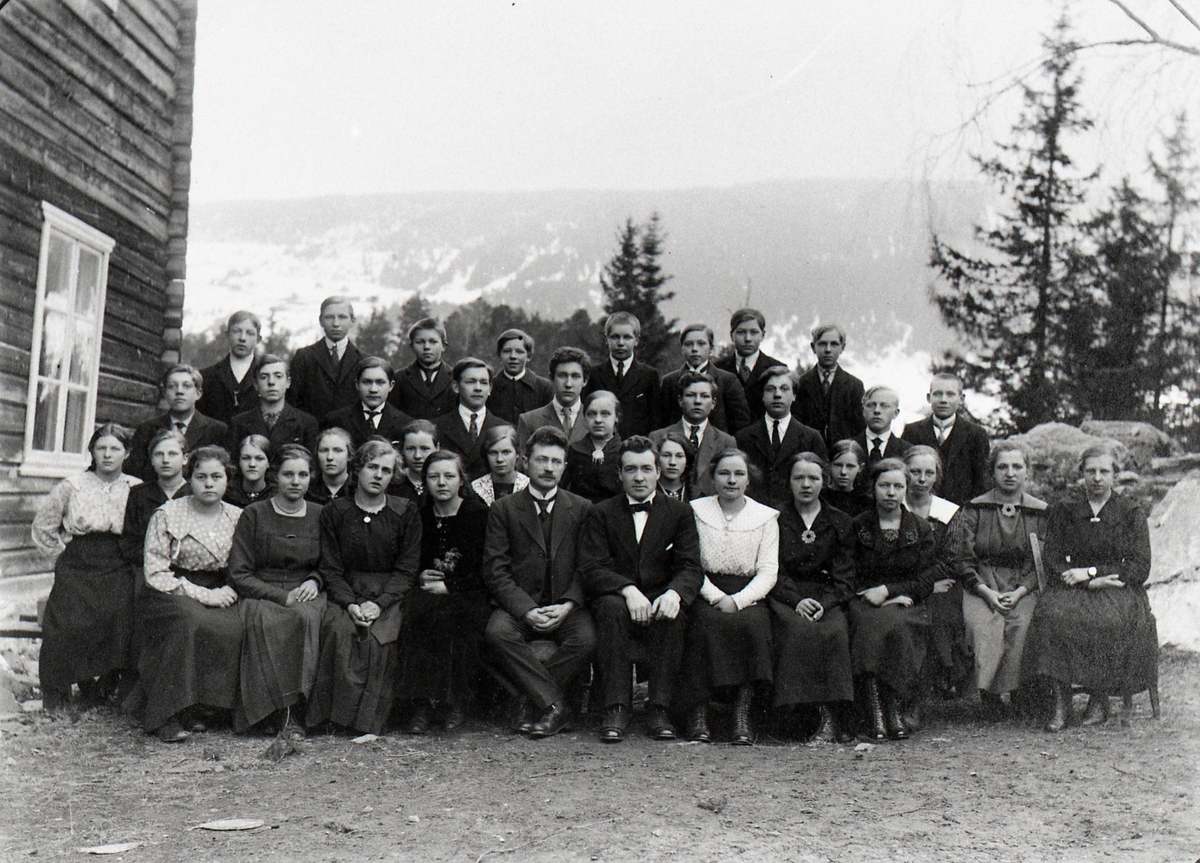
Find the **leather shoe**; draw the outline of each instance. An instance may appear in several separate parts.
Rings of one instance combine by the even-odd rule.
[[[427,701],[422,701],[416,707],[405,729],[406,733],[418,735],[426,734],[430,729],[431,724],[430,713],[430,706]]]
[[[677,732],[670,720],[666,709],[661,707],[650,707],[647,716],[648,733],[653,740],[666,741],[677,739]]]
[[[621,705],[612,705],[605,712],[599,736],[600,741],[606,743],[617,743],[622,741],[629,721],[629,709]]]
[[[1099,693],[1091,693],[1089,697],[1088,704],[1080,724],[1084,727],[1102,725],[1107,721],[1109,714],[1109,698],[1107,694]]]
[[[533,706],[526,700],[522,699],[517,708],[516,713],[511,728],[514,733],[529,734],[534,723]]]
[[[446,731],[455,731],[463,727],[467,721],[466,712],[461,706],[455,705],[449,705],[443,721],[443,726]]]
[[[157,734],[160,741],[166,743],[177,743],[182,742],[190,737],[190,733],[186,730],[177,722],[173,720],[158,729]]]
[[[557,701],[549,706],[538,721],[530,728],[529,736],[533,739],[540,739],[555,735],[568,727],[571,717],[571,710],[566,701]]]
[[[708,724],[707,705],[703,704],[694,708],[689,718],[687,734],[689,740],[696,742],[708,743],[712,742],[712,735]]]

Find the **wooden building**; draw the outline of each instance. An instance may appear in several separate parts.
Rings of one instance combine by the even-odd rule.
[[[86,445],[96,423],[111,420],[131,424],[147,415],[157,401],[156,383],[165,363],[177,362],[181,333],[190,159],[196,0],[11,0],[0,7],[0,576],[0,586],[15,587],[20,577],[47,571],[48,563],[31,547],[30,524],[38,502],[60,477],[87,467]]]

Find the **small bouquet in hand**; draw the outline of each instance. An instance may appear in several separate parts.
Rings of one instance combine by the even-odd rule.
[[[462,555],[457,549],[450,549],[442,556],[433,560],[428,569],[421,573],[422,586],[427,585],[436,581],[444,582],[446,577],[453,574]]]

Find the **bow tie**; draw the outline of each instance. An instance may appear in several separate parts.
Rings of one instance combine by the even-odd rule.
[[[649,513],[652,507],[652,502],[648,500],[640,503],[629,503],[628,506],[631,513]]]

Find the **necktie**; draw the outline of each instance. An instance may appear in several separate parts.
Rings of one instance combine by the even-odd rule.
[[[750,373],[750,368],[746,359],[744,357],[740,363],[738,372],[740,380],[744,383],[749,379]]]
[[[781,444],[780,427],[779,429],[780,419],[774,419],[773,424],[771,443],[773,449],[778,450]]]
[[[831,375],[821,375],[821,383],[823,394],[828,399],[831,387]]]
[[[186,432],[186,424],[182,421],[178,420],[174,421],[174,429],[182,434]]]
[[[640,503],[632,503],[628,504],[631,513],[649,513],[653,504],[648,500]]]
[[[436,372],[423,369],[421,371],[424,383],[427,387],[432,385]]]
[[[569,411],[565,408],[563,408],[560,413],[560,421],[564,432],[569,436],[572,428],[571,415]]]
[[[616,385],[619,390],[623,385],[625,373],[624,362],[620,360],[617,362]]]
[[[693,447],[698,451],[700,448],[699,430],[701,426],[695,425],[690,425],[691,432],[689,439]]]
[[[479,431],[478,424],[478,414],[474,412],[470,414],[470,422],[468,431],[473,440],[477,440]]]
[[[876,462],[882,459],[883,456],[881,448],[882,439],[876,436],[873,440],[869,458],[872,463]]]
[[[535,501],[544,541],[546,552],[546,564],[541,599],[542,604],[547,604],[553,601],[551,541],[552,537],[552,513],[551,508],[553,501]]]
[[[382,409],[375,411],[365,411],[364,413],[366,421],[371,424],[373,428],[378,429],[379,423],[381,417]]]
[[[264,420],[269,430],[273,430],[274,427],[279,417],[279,412],[274,413],[268,413],[264,414]]]
[[[331,360],[335,366],[340,364],[340,359],[338,354],[338,350],[336,345],[330,347],[329,351]]]

